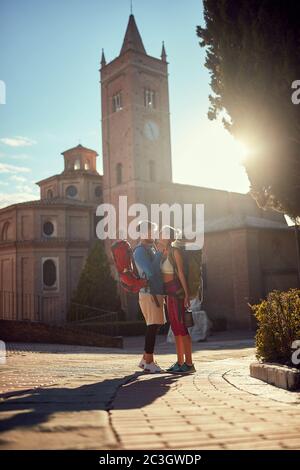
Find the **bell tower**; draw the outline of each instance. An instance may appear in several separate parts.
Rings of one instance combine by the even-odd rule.
[[[102,126],[103,160],[103,168],[104,172],[103,181],[104,201],[116,204],[120,195],[127,195],[129,204],[137,202],[148,204],[152,202],[159,202],[160,187],[172,182],[169,102],[168,79],[168,65],[164,43],[160,58],[151,57],[147,54],[133,15],[131,13],[119,56],[107,64],[103,50],[100,69],[101,77]]]

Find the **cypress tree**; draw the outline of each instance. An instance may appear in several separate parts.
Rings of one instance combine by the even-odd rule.
[[[298,228],[300,217],[300,105],[292,103],[292,95],[295,91],[292,87],[293,82],[300,79],[300,2],[293,0],[204,0],[204,11],[205,27],[197,26],[197,34],[201,39],[200,46],[206,48],[206,66],[210,72],[211,84],[210,106],[207,117],[212,120],[222,116],[225,128],[237,139],[246,144],[250,151],[249,156],[245,159],[244,164],[250,183],[250,193],[262,208],[271,208],[286,214],[294,220],[298,254],[299,278],[300,284],[300,240]]]
[[[120,308],[120,304],[117,289],[117,284],[112,276],[103,241],[97,240],[93,246],[88,256],[84,267],[81,273],[77,288],[73,295],[68,315],[69,319],[83,319],[86,315],[90,316],[97,315],[97,311],[92,309],[85,308],[84,306],[93,307],[110,311],[116,311]],[[78,305],[83,306],[78,308]]]

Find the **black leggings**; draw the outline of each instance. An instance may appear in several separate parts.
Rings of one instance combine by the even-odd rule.
[[[161,325],[157,324],[150,324],[152,325],[147,325],[147,327],[145,337],[145,345],[144,349],[145,353],[149,354],[153,354],[154,350],[156,335]]]

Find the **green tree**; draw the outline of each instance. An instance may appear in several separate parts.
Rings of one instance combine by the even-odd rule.
[[[73,295],[68,317],[70,320],[75,319],[82,318],[88,315],[95,315],[95,311],[86,307],[94,307],[105,310],[111,311],[115,311],[119,309],[120,305],[117,289],[116,281],[112,277],[103,241],[97,240],[93,246],[89,254],[84,267],[81,273],[77,288]]]
[[[206,48],[206,66],[210,72],[212,93],[210,97],[209,119],[222,118],[225,128],[235,137],[250,149],[250,154],[245,160],[244,164],[251,186],[250,192],[260,207],[273,209],[289,215],[295,223],[298,250],[300,244],[298,227],[300,212],[300,105],[293,104],[291,97],[293,92],[292,83],[300,78],[300,2],[295,0],[204,0],[204,11],[205,27],[197,26],[197,34],[201,39],[200,45]],[[300,256],[298,251],[299,279],[300,281]]]

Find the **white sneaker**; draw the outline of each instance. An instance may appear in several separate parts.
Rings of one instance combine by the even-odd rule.
[[[144,369],[144,368],[146,364],[146,362],[144,358],[143,357],[138,365],[139,368]]]
[[[157,363],[153,362],[149,363],[151,364],[145,364],[144,368],[144,372],[147,373],[159,373],[163,372],[163,371]]]

